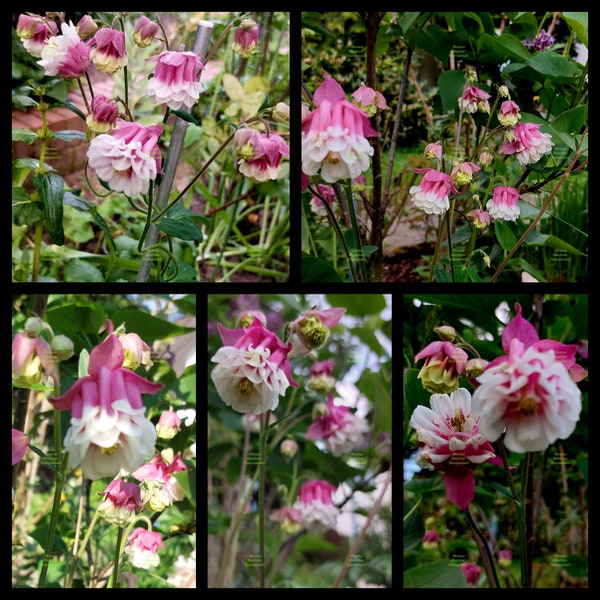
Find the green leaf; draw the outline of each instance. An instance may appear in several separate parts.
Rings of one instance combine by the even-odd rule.
[[[65,141],[82,140],[86,139],[85,133],[75,130],[60,130],[62,131],[55,132],[53,138]]]
[[[42,209],[46,222],[46,226],[53,242],[59,246],[64,243],[63,215],[63,199],[65,184],[63,179],[58,173],[50,172],[43,172],[32,178],[32,181],[38,192],[40,199]]]
[[[568,58],[560,55],[554,52],[539,52],[524,63],[535,71],[547,78],[559,83],[568,83],[578,76],[580,69],[578,65]]]
[[[442,73],[438,79],[438,85],[443,105],[443,110],[446,112],[453,112],[458,110],[458,100],[462,95],[465,84],[465,77],[463,71],[450,70]]]
[[[27,144],[33,144],[38,138],[37,134],[30,130],[22,128],[12,128],[12,141],[18,141],[23,142]]]
[[[562,16],[580,41],[588,48],[588,12],[561,12]]]
[[[70,110],[79,116],[85,121],[86,118],[83,112],[73,103],[69,101],[64,101],[60,102],[55,102],[50,105],[50,108],[55,107],[62,107],[66,108]]]
[[[496,238],[503,250],[508,251],[512,250],[516,244],[517,239],[515,235],[509,226],[503,221],[497,220],[494,224],[494,230]]]
[[[185,334],[194,332],[195,328],[184,327],[167,321],[149,314],[145,311],[133,309],[128,309],[115,312],[111,314],[111,319],[115,327],[118,327],[121,323],[125,323],[126,331],[138,333],[148,344],[155,340],[160,340]]]
[[[196,125],[200,125],[200,124],[189,112],[182,110],[177,109],[179,110],[173,110],[172,112],[178,117],[187,122],[192,123]]]
[[[304,254],[301,259],[302,280],[305,282],[342,282],[343,280],[340,276],[330,264],[322,259]]]
[[[443,588],[447,589],[462,588],[466,588],[466,578],[459,564],[455,564],[447,559],[428,563],[415,567],[404,572],[403,588]]]
[[[176,218],[164,217],[160,218],[155,224],[158,229],[163,232],[183,240],[202,241],[203,237],[202,230],[192,218],[184,216],[177,216]]]

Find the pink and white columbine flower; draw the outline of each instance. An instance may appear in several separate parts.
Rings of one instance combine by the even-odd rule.
[[[378,109],[384,110],[389,108],[385,98],[382,93],[365,85],[362,85],[352,93],[353,102],[370,117],[374,116]]]
[[[232,44],[232,48],[235,53],[244,58],[248,58],[258,51],[259,41],[259,28],[256,22],[251,19],[245,18],[240,23],[234,30],[234,38]]]
[[[180,454],[174,455],[172,449],[166,449],[161,453],[155,454],[149,462],[138,467],[131,475],[141,481],[141,497],[144,508],[149,508],[156,512],[160,512],[175,501],[181,501],[184,496],[184,490],[173,475],[189,468],[181,458]]]
[[[462,96],[458,99],[459,108],[467,113],[474,113],[478,111],[489,113],[490,111],[489,99],[491,95],[474,85],[465,87]]]
[[[271,180],[275,180],[279,177],[282,158],[290,154],[289,146],[281,136],[272,132],[267,134],[247,128],[240,128],[235,135],[239,132],[252,132],[250,137],[246,140],[243,151],[239,154],[238,171],[253,181],[259,183]]]
[[[372,128],[366,114],[356,106],[347,100],[341,85],[330,76],[326,76],[314,94],[315,108],[302,120],[302,172],[309,176],[315,175],[320,170],[322,178],[329,184],[345,179],[353,179],[368,169],[370,165],[370,159],[374,151],[367,138],[380,135]]]
[[[510,221],[514,221],[519,217],[520,213],[519,202],[520,196],[519,192],[516,188],[504,186],[498,186],[494,188],[492,198],[487,201],[486,208],[491,218],[496,219],[501,219]]]
[[[516,304],[516,317],[505,327],[502,337],[502,346],[505,354],[491,361],[477,380],[479,384],[473,395],[473,409],[481,415],[480,426],[482,433],[493,442],[505,431],[504,442],[506,447],[515,452],[542,451],[557,440],[568,438],[574,430],[581,414],[581,392],[575,383],[587,375],[584,369],[575,363],[576,344],[569,345],[549,339],[540,340],[534,327],[521,316],[521,306]]]
[[[334,387],[336,380],[333,376],[334,363],[333,360],[325,360],[313,364],[310,369],[307,387],[313,391],[326,392],[330,390]]]
[[[188,51],[164,51],[157,57],[153,58],[157,63],[154,75],[149,81],[147,91],[148,98],[159,104],[165,104],[174,111],[183,108],[190,109],[198,100],[200,94],[203,90],[203,84],[198,80],[199,72],[205,67],[195,53]]]
[[[334,396],[330,391],[327,398],[327,403],[321,416],[308,426],[305,439],[313,440],[324,439],[327,447],[333,455],[338,456],[361,447],[365,440],[370,428],[367,420],[354,413],[346,406],[334,404]]]
[[[162,439],[172,439],[181,429],[181,419],[175,411],[171,410],[166,410],[162,412],[156,427],[158,437]]]
[[[125,548],[125,553],[129,555],[129,559],[133,566],[147,570],[151,568],[159,565],[160,561],[158,554],[158,549],[165,546],[160,534],[156,532],[150,531],[139,527],[132,531],[128,538]]]
[[[540,131],[541,125],[536,123],[518,123],[514,128],[505,133],[504,141],[501,147],[500,152],[508,155],[516,153],[516,157],[521,166],[536,163],[544,155],[551,153],[554,144],[551,139],[551,135]]]
[[[425,389],[436,394],[442,394],[456,391],[459,386],[459,377],[465,374],[468,356],[465,351],[449,341],[433,341],[415,355],[415,361],[426,359],[418,375]]]
[[[109,334],[104,341],[91,350],[87,376],[77,379],[66,393],[50,401],[57,410],[71,410],[71,425],[65,436],[64,445],[69,454],[69,468],[81,466],[85,478],[94,480],[106,477],[127,476],[144,462],[153,453],[157,436],[155,426],[145,417],[145,408],[142,401],[142,394],[149,393],[153,394],[163,387],[161,383],[152,383],[128,369],[123,368],[124,355],[122,347],[113,333],[113,324],[107,319],[105,327]]]
[[[44,69],[44,74],[48,76],[58,75],[64,79],[76,79],[83,76],[88,70],[92,63],[90,56],[90,47],[82,41],[77,32],[77,27],[72,23],[61,23],[62,34],[50,37],[46,40],[46,44],[41,51],[41,60],[37,61]]]
[[[431,168],[414,168],[414,172],[425,173],[419,185],[411,186],[409,190],[412,202],[416,207],[421,209],[427,214],[443,215],[449,208],[449,197],[450,193],[458,193],[449,175]]]
[[[474,174],[480,171],[480,167],[475,163],[468,161],[460,162],[459,160],[453,167],[450,176],[451,180],[457,185],[460,186],[469,184],[473,179]]]
[[[48,342],[27,332],[18,332],[13,339],[12,346],[12,380],[26,387],[39,384],[52,386],[59,381],[59,377],[56,358]]]
[[[217,364],[210,375],[222,400],[238,412],[258,414],[275,409],[279,403],[279,397],[284,395],[289,386],[297,387],[298,383],[291,377],[291,366],[288,359],[288,355],[291,349],[291,344],[285,344],[273,333],[266,329],[256,316],[250,326],[245,328],[230,329],[218,324],[218,329],[223,343],[211,360]]]
[[[501,125],[510,127],[514,127],[518,122],[521,116],[519,107],[514,101],[508,100],[502,102],[498,115],[498,119]]]
[[[440,141],[437,141],[426,145],[423,156],[428,159],[436,159],[440,162],[443,156],[443,149],[442,145]]]
[[[33,17],[25,14],[20,14],[18,20],[16,30],[24,47],[32,57],[40,58],[42,50],[47,44],[48,39],[58,35],[58,28],[56,24],[53,20],[37,16]]]
[[[121,326],[114,332],[123,349],[124,355],[123,367],[134,371],[143,365],[147,371],[153,364],[151,353],[152,351],[149,345],[135,332],[124,333]]]
[[[12,427],[12,466],[13,466],[22,460],[26,453],[32,438],[27,434]]]
[[[142,15],[136,25],[133,32],[132,37],[137,46],[144,48],[150,45],[159,30],[159,25],[144,15]]]
[[[459,566],[465,575],[467,586],[469,588],[474,588],[478,587],[479,577],[483,568],[472,562],[464,562]]]
[[[106,27],[98,29],[90,43],[91,48],[90,57],[95,65],[100,71],[112,74],[128,64],[128,58],[126,50],[125,32]]]
[[[98,178],[106,182],[112,190],[123,193],[130,197],[148,192],[150,181],[155,179],[161,169],[162,162],[157,140],[163,131],[162,125],[154,125],[144,126],[138,123],[117,119],[117,127],[108,134],[101,134],[91,140],[87,154],[89,161],[89,166],[96,171]]]
[[[110,524],[119,527],[124,527],[134,521],[136,517],[136,512],[142,509],[142,503],[139,484],[132,482],[127,482],[122,479],[118,478],[112,480],[100,495],[104,497],[98,506],[98,513]]]
[[[86,125],[95,133],[100,134],[107,133],[115,127],[118,116],[118,104],[114,101],[110,101],[103,95],[98,94],[91,99],[91,112],[86,118]]]
[[[477,465],[487,461],[494,461],[496,456],[490,443],[478,428],[480,418],[472,405],[471,395],[467,389],[459,388],[451,394],[433,394],[430,399],[431,408],[421,405],[416,407],[409,422],[410,426],[416,430],[419,442],[419,461],[425,461],[435,469],[444,473],[444,481],[447,498],[462,510],[470,504],[475,495],[475,479],[473,470]]]
[[[293,508],[300,511],[300,520],[307,529],[317,532],[323,532],[335,527],[340,510],[333,502],[333,494],[336,490],[336,487],[326,481],[316,480],[310,480],[302,485],[299,491],[299,499],[294,503]]]

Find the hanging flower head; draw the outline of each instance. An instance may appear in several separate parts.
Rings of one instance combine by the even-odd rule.
[[[127,482],[122,479],[118,478],[112,480],[100,495],[104,497],[98,506],[98,510],[101,516],[110,524],[119,527],[124,527],[133,522],[136,516],[136,512],[142,508],[142,504],[139,484],[132,482]]]
[[[161,536],[158,532],[149,531],[140,527],[138,527],[131,532],[128,538],[125,548],[125,552],[128,556],[133,566],[147,570],[160,564],[160,559],[158,555],[158,549],[165,546]]]
[[[415,361],[426,359],[418,375],[424,388],[432,393],[441,394],[452,392],[457,390],[459,386],[459,376],[464,375],[469,355],[462,349],[449,341],[433,341],[415,355]]]
[[[20,13],[16,29],[19,36],[24,47],[32,57],[40,58],[42,50],[46,46],[49,39],[58,35],[58,28],[56,24],[53,20],[44,18],[40,16],[31,16]]]
[[[380,135],[372,128],[366,114],[356,106],[347,100],[341,85],[330,76],[326,76],[323,82],[316,90],[314,94],[315,109],[302,120],[302,171],[309,176],[314,175],[320,170],[322,178],[328,183],[333,183],[343,179],[353,179],[369,168],[374,150],[366,138]]]
[[[142,15],[136,25],[132,35],[133,39],[137,46],[144,48],[150,45],[159,29],[159,25],[144,15]]]
[[[311,480],[302,485],[299,491],[299,498],[293,506],[293,508],[300,511],[300,519],[304,526],[311,531],[322,532],[335,527],[339,513],[339,508],[333,503],[333,494],[336,490],[336,487],[326,481],[316,480]]]
[[[514,221],[519,217],[520,213],[519,201],[520,197],[519,191],[516,188],[504,186],[495,186],[492,198],[487,201],[486,206],[487,211],[490,217],[497,220],[501,219],[510,221]]]
[[[340,320],[345,313],[347,309],[338,307],[333,307],[324,309],[310,309],[305,311],[295,320],[290,324],[290,333],[296,335],[296,339],[293,342],[293,349],[290,355],[292,357],[309,353],[311,350],[322,348],[330,335],[330,331]]]
[[[415,408],[410,420],[410,426],[416,430],[419,442],[419,458],[417,462],[427,463],[437,470],[443,472],[447,498],[463,510],[472,502],[475,492],[475,479],[473,470],[478,464],[495,459],[495,454],[491,445],[479,429],[479,418],[472,406],[471,395],[467,389],[459,388],[451,394],[433,394],[430,399],[430,408],[420,405]]]
[[[89,161],[89,166],[96,171],[98,178],[106,182],[113,191],[121,192],[130,197],[148,192],[150,182],[156,179],[157,175],[161,170],[161,157],[158,145],[158,139],[164,128],[160,125],[144,126],[138,123],[117,119],[117,127],[108,134],[101,134],[91,140],[87,154]]]
[[[234,30],[234,39],[232,43],[232,48],[235,53],[244,58],[248,58],[258,51],[259,41],[259,28],[256,22],[251,19],[245,18],[240,23]]]
[[[211,360],[217,364],[210,375],[222,400],[238,412],[259,414],[276,408],[279,403],[279,397],[284,395],[289,385],[297,387],[298,383],[291,377],[291,368],[288,357],[292,344],[285,344],[262,324],[259,318],[255,317],[250,326],[231,330],[219,324],[218,329],[224,345],[218,350]]]
[[[62,34],[47,38],[46,44],[41,51],[41,58],[38,62],[44,69],[44,74],[48,76],[58,75],[65,79],[77,79],[86,73],[92,63],[90,56],[90,47],[82,41],[77,32],[76,26],[71,22],[61,24]]]
[[[126,51],[125,32],[106,27],[98,29],[90,43],[91,48],[90,57],[99,70],[107,73],[112,74],[128,64],[128,57]]]
[[[554,145],[551,135],[540,131],[541,125],[536,123],[518,123],[515,127],[505,133],[504,141],[501,147],[500,152],[508,155],[516,153],[516,157],[521,166],[536,163],[544,155],[551,153]]]
[[[104,95],[98,94],[92,98],[91,105],[91,112],[86,118],[86,124],[93,132],[98,134],[107,133],[116,126],[116,122],[118,117],[118,104],[114,101],[109,101]]]
[[[12,466],[13,466],[22,460],[26,453],[28,448],[32,437],[19,430],[12,428]]]
[[[71,423],[64,440],[64,447],[69,453],[69,468],[81,467],[85,477],[93,480],[105,477],[126,476],[143,463],[145,459],[153,453],[156,440],[156,430],[152,422],[146,418],[142,397],[144,393],[155,393],[164,386],[159,383],[154,383],[123,367],[123,349],[113,332],[113,323],[109,320],[104,324],[109,336],[91,351],[87,375],[76,380],[68,391],[62,396],[49,400],[57,410],[71,410]]]
[[[558,439],[567,439],[573,432],[581,414],[581,392],[575,382],[584,378],[587,374],[575,361],[576,345],[568,345],[549,339],[540,340],[534,327],[521,316],[521,306],[516,304],[516,317],[505,327],[502,337],[502,344],[505,354],[491,361],[477,379],[479,385],[473,395],[473,409],[481,416],[480,423],[481,430],[487,439],[494,441],[505,431],[504,443],[513,452],[543,451]]]
[[[414,168],[414,172],[425,173],[419,185],[409,187],[409,192],[413,204],[428,214],[443,215],[449,208],[449,197],[450,193],[458,193],[449,175],[431,168]]]

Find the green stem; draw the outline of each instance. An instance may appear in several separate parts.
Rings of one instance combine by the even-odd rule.
[[[479,528],[470,510],[468,505],[465,510],[469,523],[476,535],[478,544],[486,572],[487,577],[491,588],[501,588],[495,567],[495,565],[492,554],[486,539],[482,532]]]
[[[527,493],[530,473],[529,474],[532,455],[529,451],[525,455],[522,466],[522,477],[520,495],[520,504],[518,508],[519,547],[521,578],[521,587],[527,589],[531,588],[531,568],[528,556],[528,550],[527,537],[529,533],[526,526],[526,508],[528,497]]]
[[[269,420],[270,412],[268,409],[260,418],[260,451],[259,460],[260,464],[259,483],[258,497],[259,519],[259,545],[260,563],[259,567],[260,581],[260,588],[265,588],[265,547],[264,530],[265,506],[264,495],[266,468],[266,431]]]
[[[355,244],[356,259],[358,262],[361,275],[361,279],[363,282],[367,282],[367,275],[365,261],[362,250],[362,246],[355,212],[351,181],[350,179],[346,181],[346,192],[348,209],[350,216]]]
[[[119,567],[120,562],[121,546],[123,535],[123,528],[118,526],[117,541],[115,551],[115,555],[113,567],[112,578],[107,587],[112,588],[117,588],[119,587],[118,583]]]

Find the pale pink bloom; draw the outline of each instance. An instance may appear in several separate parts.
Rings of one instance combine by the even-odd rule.
[[[265,181],[278,179],[280,170],[280,165],[281,161],[284,156],[289,156],[290,152],[289,147],[282,137],[274,133],[266,134],[259,132],[255,132],[256,136],[253,141],[253,154],[248,158],[240,158],[238,168],[241,173],[253,181],[260,183]]]
[[[439,161],[443,158],[443,149],[442,145],[440,141],[436,141],[436,142],[428,144],[425,148],[424,153],[424,157],[428,159],[436,159]]]
[[[416,430],[419,442],[420,461],[426,461],[437,470],[443,472],[447,498],[462,510],[470,504],[475,495],[475,479],[473,470],[478,464],[495,460],[495,454],[491,445],[478,426],[480,418],[472,405],[471,395],[467,389],[459,388],[451,394],[433,394],[430,399],[430,408],[423,405],[417,406],[413,412],[409,424]]]
[[[519,202],[520,196],[519,192],[516,188],[504,186],[498,186],[494,188],[492,198],[487,201],[486,208],[491,218],[496,219],[501,219],[510,221],[514,221],[519,217],[520,213]]]
[[[277,102],[271,113],[272,117],[275,122],[282,123],[290,123],[290,108],[289,104],[282,102]]]
[[[520,118],[520,108],[514,101],[508,100],[502,102],[498,115],[498,119],[501,125],[510,127],[514,127],[518,122]]]
[[[123,348],[124,356],[123,367],[134,370],[143,365],[147,371],[153,364],[151,357],[151,349],[149,345],[141,339],[141,338],[136,332],[122,333],[116,330],[117,339]]]
[[[239,313],[238,317],[236,321],[236,328],[245,327],[249,327],[253,322],[256,317],[265,328],[267,325],[267,320],[266,316],[262,311],[258,310],[247,310]]]
[[[24,47],[32,57],[40,58],[42,50],[46,46],[48,39],[58,35],[58,28],[56,24],[53,20],[43,18],[38,16],[34,17],[24,14],[19,15],[16,31],[22,42]]]
[[[335,190],[332,185],[326,184],[319,184],[318,188],[321,195],[332,209],[333,211],[337,207]],[[313,195],[310,201],[310,207],[314,213],[322,217],[326,217],[329,215],[323,205],[323,199]]]
[[[467,586],[469,588],[473,588],[478,586],[479,578],[482,568],[474,563],[470,562],[465,562],[460,565],[462,570],[465,575]]]
[[[473,85],[473,86],[466,86],[461,97],[458,101],[460,109],[468,113],[474,113],[478,111],[489,113],[490,111],[489,99],[491,95],[478,87]]]
[[[473,180],[473,175],[480,171],[480,167],[472,162],[466,161],[454,165],[450,175],[451,179],[456,185],[460,186],[468,184]]]
[[[491,224],[490,214],[487,211],[479,209],[474,209],[468,213],[467,216],[470,216],[473,221],[474,226],[478,229],[484,229]]]
[[[336,380],[333,374],[334,362],[331,360],[324,360],[316,363],[312,365],[309,374],[309,379],[306,386],[313,391],[326,392],[333,388]]]
[[[95,65],[100,71],[112,74],[129,63],[126,48],[125,35],[124,31],[117,30],[107,27],[103,27],[98,30],[90,42],[91,49],[90,53],[90,57]]]
[[[509,155],[514,153],[521,166],[536,163],[544,155],[551,153],[554,144],[551,139],[551,135],[540,131],[541,125],[536,123],[518,123],[513,129],[506,132],[505,139],[500,150],[501,153]]]
[[[179,453],[173,456],[172,450],[169,449],[153,456],[151,460],[137,468],[131,475],[141,481],[141,497],[144,508],[149,508],[156,512],[160,512],[175,501],[181,501],[184,496],[184,490],[173,475],[188,468]]]
[[[281,523],[281,530],[288,535],[294,535],[300,531],[302,527],[302,510],[288,506],[283,507],[275,510],[271,513],[270,518],[273,521]]]
[[[150,45],[159,29],[159,25],[144,15],[142,15],[136,25],[132,35],[133,39],[137,46],[144,48]]]
[[[122,347],[113,333],[113,324],[107,319],[105,326],[108,332],[106,339],[91,350],[87,375],[76,380],[66,393],[50,401],[57,410],[71,410],[71,423],[64,440],[64,447],[69,453],[69,468],[81,467],[85,478],[94,480],[105,477],[126,476],[138,467],[153,453],[156,440],[156,428],[146,417],[141,394],[148,393],[154,394],[163,387],[161,383],[153,383],[122,366],[124,357]]]
[[[41,51],[41,60],[37,61],[44,69],[44,74],[48,76],[58,75],[65,79],[75,79],[83,76],[88,70],[92,63],[90,56],[90,47],[83,42],[77,32],[76,26],[71,22],[61,24],[62,35],[53,36],[48,38],[44,47]]]
[[[309,176],[315,175],[320,170],[322,178],[328,183],[333,183],[343,179],[353,179],[370,167],[370,158],[375,151],[366,138],[380,136],[372,127],[365,113],[347,100],[341,85],[330,76],[326,76],[323,82],[314,93],[315,108],[302,120],[302,171]]]
[[[489,150],[484,150],[479,154],[479,158],[478,158],[480,166],[484,168],[488,166],[493,162],[494,156]]]
[[[211,373],[211,377],[222,400],[238,412],[258,414],[275,409],[279,403],[279,397],[284,395],[289,385],[297,387],[298,383],[291,377],[291,366],[287,357],[292,344],[284,344],[276,335],[265,328],[259,319],[255,318],[251,325],[246,328],[230,329],[218,324],[218,329],[223,343],[211,360],[217,364]]]
[[[131,532],[128,538],[125,548],[125,553],[129,555],[129,559],[133,566],[147,570],[151,568],[159,565],[160,561],[158,554],[158,549],[165,546],[160,534],[138,527]]]
[[[159,56],[151,59],[157,62],[154,76],[149,80],[147,94],[152,101],[161,104],[165,104],[173,110],[178,110],[183,107],[189,109],[197,102],[200,94],[203,90],[203,85],[198,79],[199,73],[204,67],[198,56],[194,52],[164,51]]]
[[[188,557],[181,554],[178,555],[172,566],[174,572],[169,574],[167,577],[167,582],[177,588],[196,588],[196,551],[194,548]]]
[[[81,18],[77,24],[76,29],[79,36],[82,40],[86,40],[92,36],[96,33],[98,29],[98,25],[94,21],[91,16],[86,14]]]
[[[355,105],[365,112],[370,117],[375,116],[377,109],[384,110],[389,108],[385,99],[382,93],[365,85],[362,85],[351,94]]]
[[[346,406],[335,404],[334,396],[330,391],[327,398],[327,403],[324,414],[308,426],[306,433],[306,439],[311,440],[324,439],[327,447],[333,455],[338,456],[350,452],[363,446],[370,428],[367,420],[353,412]]]
[[[299,447],[297,443],[292,439],[286,439],[281,442],[280,447],[280,451],[283,456],[288,460],[294,457],[298,451]]]
[[[32,336],[25,332],[19,332],[13,337],[12,348],[12,380],[26,386],[39,384],[52,385],[59,380],[56,358],[49,343],[38,337]]]
[[[28,448],[31,441],[31,437],[23,432],[12,427],[12,466],[13,466],[22,460],[26,453]]]
[[[449,393],[457,390],[459,386],[459,376],[464,375],[468,358],[467,354],[463,349],[448,341],[433,341],[415,355],[415,361],[426,359],[418,375],[424,388],[433,393]]]
[[[235,28],[234,33],[234,38],[232,44],[232,48],[234,52],[244,58],[247,58],[254,54],[258,51],[259,39],[259,26],[251,19],[246,18],[241,21],[240,25]]]
[[[148,192],[150,181],[153,181],[161,170],[161,157],[158,145],[158,139],[164,128],[160,125],[144,126],[138,123],[117,119],[117,127],[108,134],[101,134],[91,140],[87,154],[89,161],[89,166],[96,171],[98,178],[106,182],[112,190],[123,193],[130,197]]]
[[[483,434],[492,442],[505,432],[504,443],[510,450],[517,452],[539,451],[544,450],[558,439],[567,439],[573,432],[581,414],[581,392],[575,382],[583,378],[582,369],[574,363],[575,345],[567,345],[551,340],[539,340],[535,328],[522,317],[520,305],[516,305],[518,315],[506,327],[503,333],[502,345],[506,354],[491,361],[477,380],[479,384],[473,395],[473,407],[481,417],[480,427]],[[575,374],[573,379],[569,369]]]
[[[423,536],[422,541],[422,547],[426,550],[430,550],[437,549],[439,545],[440,536],[438,530],[426,530]]]
[[[290,333],[296,336],[293,341],[293,347],[290,353],[290,357],[308,354],[311,350],[321,348],[329,337],[330,331],[340,320],[345,313],[347,309],[336,307],[322,309],[310,309],[305,311],[296,319],[290,325]]]
[[[443,215],[449,208],[449,197],[450,193],[458,193],[449,175],[431,168],[415,168],[414,171],[420,173],[425,173],[419,185],[411,186],[409,192],[413,204],[428,214]]]
[[[498,551],[498,564],[503,567],[509,567],[512,563],[512,551],[509,549],[503,549]]]
[[[142,503],[139,484],[132,482],[127,482],[118,478],[112,480],[100,495],[104,497],[98,506],[98,510],[101,516],[110,524],[119,527],[124,527],[134,521],[136,517],[136,512],[142,509]]]
[[[116,126],[116,122],[118,117],[118,104],[114,101],[110,101],[103,95],[98,94],[91,99],[91,112],[86,118],[86,124],[93,132],[98,134],[107,133]]]
[[[181,429],[181,419],[175,411],[171,410],[167,410],[162,412],[156,427],[158,437],[162,439],[172,439]]]
[[[323,532],[335,527],[339,513],[339,508],[333,503],[333,494],[336,490],[336,487],[326,481],[314,480],[310,480],[302,485],[299,491],[299,498],[294,504],[293,508],[299,510],[301,515],[300,520],[307,529],[317,532]]]

